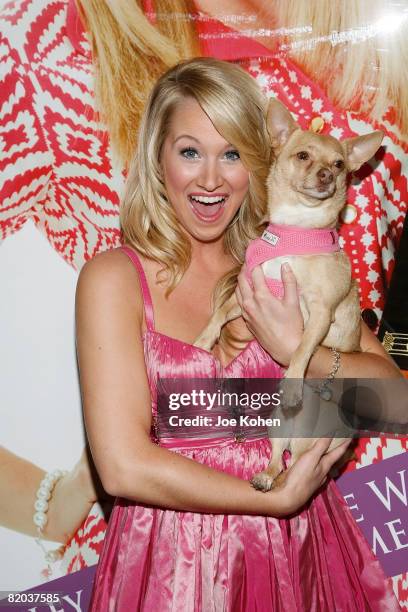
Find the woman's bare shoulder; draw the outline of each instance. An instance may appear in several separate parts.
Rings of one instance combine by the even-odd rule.
[[[138,276],[134,265],[126,253],[118,247],[98,254],[86,262],[82,268],[79,276],[78,283],[88,284],[92,284],[111,287],[111,290],[130,283],[134,290],[135,280]]]
[[[76,299],[79,306],[83,303],[87,304],[91,303],[95,306],[102,303],[108,307],[121,304],[126,306],[126,311],[130,305],[133,311],[141,314],[142,299],[137,271],[134,265],[125,252],[118,248],[98,254],[83,265],[78,279]]]

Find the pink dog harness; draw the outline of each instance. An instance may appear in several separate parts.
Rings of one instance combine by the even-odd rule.
[[[250,242],[246,252],[246,272],[248,281],[252,287],[252,272],[255,267],[277,257],[288,255],[307,255],[336,252],[340,250],[338,233],[335,228],[311,229],[296,226],[282,225],[270,223],[263,233],[261,237]],[[282,281],[265,277],[266,284],[272,293],[279,298],[283,298],[284,292]]]

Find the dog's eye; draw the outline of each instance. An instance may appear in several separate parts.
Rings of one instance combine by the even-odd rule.
[[[310,156],[309,156],[308,152],[304,151],[302,151],[297,153],[297,158],[301,160],[308,160]]]
[[[341,160],[336,160],[334,163],[334,165],[337,169],[342,170],[344,167],[344,162]]]

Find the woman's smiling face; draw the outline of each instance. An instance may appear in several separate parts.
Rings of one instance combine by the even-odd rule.
[[[167,195],[181,225],[188,234],[201,242],[210,242],[221,237],[245,198],[249,187],[249,173],[242,164],[237,150],[220,135],[207,115],[193,98],[186,98],[177,105],[172,115],[168,132],[163,145],[160,158]]]

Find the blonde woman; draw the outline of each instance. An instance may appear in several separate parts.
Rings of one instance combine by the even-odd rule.
[[[267,495],[252,489],[247,479],[267,463],[271,444],[260,432],[238,439],[231,429],[218,433],[207,424],[195,435],[162,434],[154,428],[159,380],[169,378],[190,379],[279,377],[302,333],[302,322],[295,280],[289,269],[282,272],[286,292],[282,303],[271,296],[261,273],[254,275],[254,292],[239,281],[240,292],[245,293],[244,318],[236,321],[213,354],[192,346],[211,314],[213,300],[221,303],[236,286],[236,271],[242,264],[246,246],[264,219],[264,186],[269,147],[264,118],[265,102],[252,79],[241,68],[211,59],[196,59],[176,66],[159,79],[147,103],[122,208],[122,225],[126,246],[94,257],[81,271],[77,292],[77,343],[86,426],[95,463],[105,489],[116,498],[96,577],[90,610],[236,610],[330,610],[335,605],[343,609],[399,610],[393,591],[333,483],[326,480],[328,470],[345,450],[345,445],[325,454],[330,440],[320,440],[289,473],[287,484]],[[342,355],[341,375],[398,377],[398,371],[375,338],[364,326],[361,340],[364,353]],[[324,378],[331,365],[330,351],[320,348],[311,362],[308,375]],[[254,332],[256,338],[248,339],[248,327]]]

